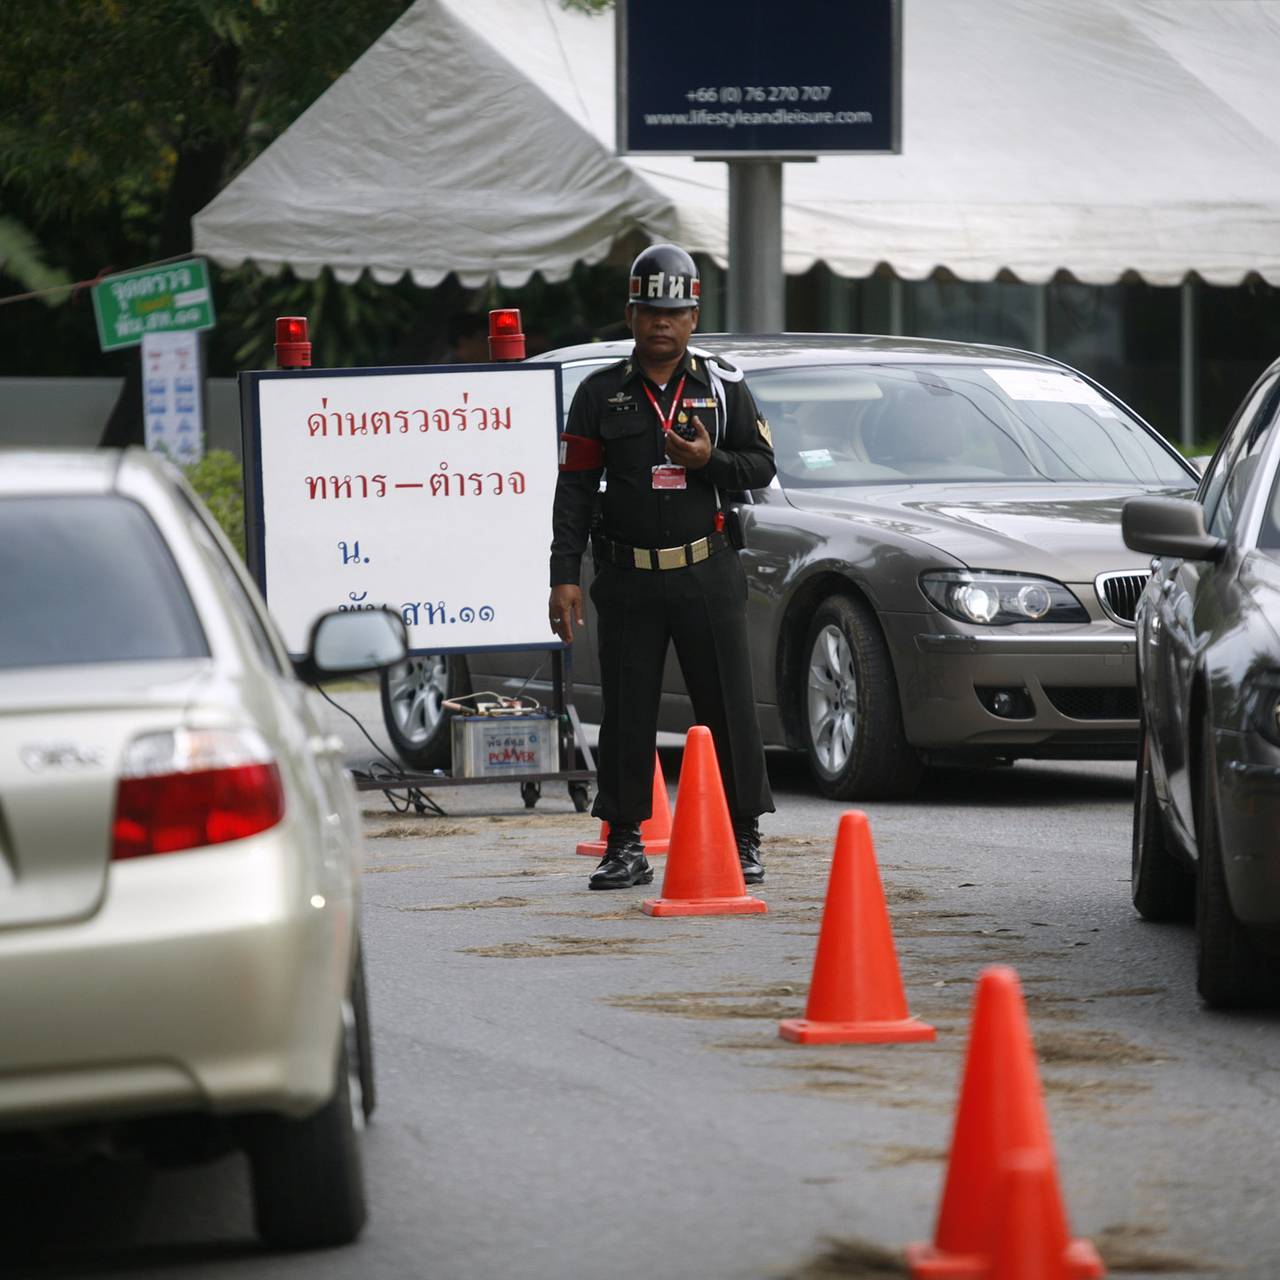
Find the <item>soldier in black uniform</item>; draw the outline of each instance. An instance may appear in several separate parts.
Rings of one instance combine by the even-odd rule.
[[[674,245],[652,245],[632,264],[626,317],[635,339],[634,355],[588,377],[575,393],[561,447],[553,520],[549,614],[552,630],[567,643],[584,621],[578,569],[590,534],[596,573],[590,589],[598,615],[603,707],[599,744],[598,792],[592,812],[610,824],[605,855],[588,883],[596,890],[650,883],[652,877],[638,825],[651,814],[653,770],[662,675],[669,642],[674,641],[696,720],[712,732],[745,879],[753,885],[764,880],[757,816],[773,809],[754,703],[746,634],[746,579],[725,523],[724,494],[767,486],[775,472],[769,429],[739,372],[724,361],[687,350],[698,318],[699,279],[692,257]],[[607,489],[599,493],[601,473],[607,474]]]

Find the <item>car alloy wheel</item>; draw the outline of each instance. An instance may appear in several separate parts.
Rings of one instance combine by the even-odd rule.
[[[812,748],[819,765],[825,773],[835,777],[844,770],[854,746],[858,724],[858,678],[848,641],[837,626],[829,625],[822,628],[814,640],[808,665],[807,700]]]
[[[805,663],[798,682],[799,709],[811,771],[821,793],[836,799],[892,798],[911,794],[918,786],[922,770],[919,756],[906,741],[892,662],[875,614],[863,601],[838,594],[823,601],[812,617],[804,648]]]
[[[464,658],[459,655],[433,654],[409,658],[405,663],[385,671],[380,684],[384,724],[395,751],[407,766],[423,770],[449,767],[451,756],[449,713],[443,702],[468,691],[469,685]]]

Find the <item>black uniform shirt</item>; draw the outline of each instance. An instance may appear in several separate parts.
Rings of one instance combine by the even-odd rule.
[[[550,585],[577,584],[603,470],[608,486],[601,497],[602,533],[612,541],[643,548],[673,547],[694,541],[714,531],[719,493],[762,488],[774,477],[775,467],[768,429],[744,381],[721,381],[726,399],[723,410],[716,400],[705,358],[687,352],[662,391],[647,379],[631,357],[594,373],[579,386],[571,405],[565,433],[599,441],[603,448],[604,468],[560,472],[554,500]],[[652,467],[668,462],[659,417],[644,390],[647,385],[666,417],[683,375],[684,382],[676,412],[699,417],[714,444],[706,466],[686,472],[686,489],[653,489]]]

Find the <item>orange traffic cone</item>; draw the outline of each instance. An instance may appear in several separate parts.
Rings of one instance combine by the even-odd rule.
[[[659,756],[655,753],[652,812],[650,818],[641,823],[641,837],[647,856],[664,855],[668,852],[672,822],[670,803]],[[602,822],[598,840],[578,843],[576,853],[583,856],[602,857],[606,849],[609,826],[608,822]]]
[[[909,1246],[906,1257],[914,1280],[938,1277],[990,1278],[994,1265],[1017,1268],[1028,1236],[1046,1237],[1057,1271],[1027,1273],[1036,1280],[1043,1275],[1059,1280],[1086,1280],[1106,1273],[1091,1242],[1069,1238],[1032,1042],[1017,974],[1008,967],[986,968],[979,980],[944,1192],[933,1243]],[[1023,1178],[1018,1172],[1027,1159],[1039,1159],[1048,1171]]]
[[[778,1031],[783,1038],[800,1043],[885,1043],[931,1041],[936,1038],[935,1028],[909,1016],[899,972],[889,918],[876,863],[866,814],[856,810],[843,813],[838,829],[805,1018],[782,1020]]]
[[[766,902],[747,894],[710,730],[697,724],[688,730],[661,898],[643,901],[643,911],[654,916],[680,916],[759,913],[767,911]]]

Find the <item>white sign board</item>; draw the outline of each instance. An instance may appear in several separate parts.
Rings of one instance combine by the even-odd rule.
[[[560,647],[547,625],[548,567],[559,426],[559,374],[555,365],[451,366],[430,369],[320,370],[242,375],[251,564],[292,654],[305,652],[310,625],[320,613],[337,609],[388,607],[404,616],[414,652]]]
[[[143,367],[144,439],[148,450],[165,454],[171,461],[184,466],[199,462],[204,456],[204,434],[199,339],[197,330],[146,333],[141,339],[141,357]]]

